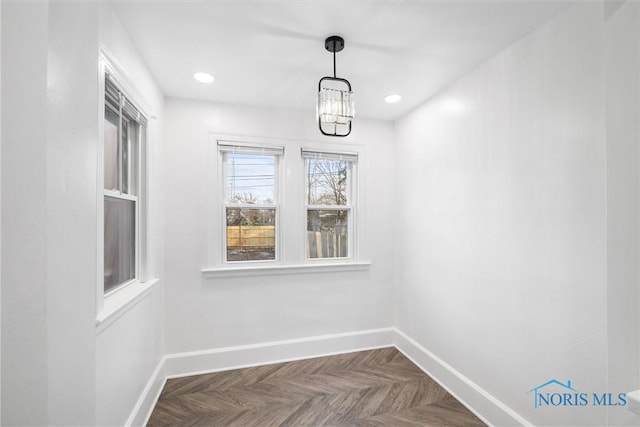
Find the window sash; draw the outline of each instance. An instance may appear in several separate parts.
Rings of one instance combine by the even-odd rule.
[[[219,151],[221,156],[222,164],[221,171],[222,175],[221,179],[223,186],[222,187],[223,204],[234,205],[241,205],[244,203],[231,201],[229,196],[229,175],[228,171],[229,167],[228,160],[228,154],[254,154],[264,156],[269,156],[274,158],[274,174],[273,183],[274,187],[273,196],[274,203],[268,203],[260,201],[250,204],[246,204],[250,206],[257,206],[255,205],[266,206],[272,204],[278,204],[280,188],[279,175],[280,156],[272,154],[267,154],[248,151]]]
[[[284,146],[248,144],[240,142],[217,140],[217,148],[221,164],[219,177],[222,185],[221,218],[222,235],[221,244],[222,260],[223,264],[238,265],[256,263],[272,263],[280,261],[280,190],[280,169],[281,159],[284,154]],[[274,210],[274,259],[234,260],[229,260],[229,242],[227,216],[227,209],[268,210]],[[229,166],[227,154],[250,154],[274,157],[273,174],[274,191],[272,204],[259,201],[252,203],[237,202],[229,200],[229,177],[228,170]]]
[[[328,260],[343,260],[353,258],[353,212],[352,208],[343,206],[335,209],[329,209],[317,207],[307,207],[305,214],[305,222],[306,226],[305,239],[305,256],[307,261]],[[309,213],[314,211],[319,212],[328,210],[333,211],[342,211],[346,212],[346,236],[339,233],[330,233],[320,230],[316,231],[308,229]],[[314,233],[316,241],[312,244],[310,237]],[[320,251],[321,256],[312,256],[313,252],[317,253]],[[339,256],[335,253],[339,254],[344,251],[344,255]],[[321,244],[318,246],[318,236]],[[328,256],[332,253],[335,256]],[[323,256],[326,251],[327,256]]]
[[[139,279],[140,275],[140,213],[138,196],[124,193],[117,191],[104,189],[103,192],[103,204],[106,205],[107,198],[132,202],[134,207],[133,240],[134,238],[133,256],[134,254],[133,264],[134,274],[133,278],[125,280],[112,286],[107,290],[105,290],[104,275],[104,270],[103,273],[103,280],[102,289],[105,297],[110,295],[129,284]],[[103,258],[105,253],[106,239],[103,240]],[[103,229],[104,227],[104,221],[106,220],[103,206]],[[103,262],[103,271],[105,267]]]
[[[347,172],[345,193],[346,197],[345,204],[342,205],[338,204],[309,204],[308,194],[304,195],[305,202],[305,206],[310,207],[308,206],[326,207],[332,209],[331,207],[352,206],[353,184],[352,182],[353,178],[353,171],[355,163],[351,161],[343,159],[333,158],[310,157],[306,157],[304,161],[304,177],[305,193],[309,190],[309,177],[308,173],[309,169],[308,164],[309,160],[321,159],[322,160],[326,160],[347,161]]]
[[[347,172],[345,188],[346,196],[346,204],[309,204],[308,195],[305,195],[305,257],[308,262],[351,259],[354,255],[354,223],[355,219],[353,201],[354,186],[353,181],[353,171],[358,159],[358,153],[327,151],[309,150],[302,148],[301,153],[304,163],[304,176],[305,192],[309,190],[309,160],[327,160],[342,161],[347,163]],[[310,239],[315,231],[308,229],[309,214],[314,211],[346,211],[346,241],[342,240],[339,233],[332,233],[315,235],[315,240],[319,237],[321,242],[328,243],[330,248],[325,247],[319,248],[317,239],[313,244]],[[344,256],[313,256],[314,250],[320,251],[321,255],[338,254],[345,250]],[[328,242],[323,240],[328,238]]]
[[[104,109],[105,109],[104,120],[106,121],[106,111],[110,110],[117,116],[117,120],[116,179],[116,189],[103,188],[103,229],[106,229],[106,209],[108,199],[125,201],[133,204],[133,220],[130,232],[133,242],[131,266],[133,270],[133,277],[118,283],[110,283],[106,290],[105,272],[106,262],[103,262],[103,272],[102,289],[105,297],[110,295],[129,284],[139,279],[140,275],[140,209],[138,197],[141,190],[142,158],[142,136],[146,129],[148,122],[146,118],[123,93],[117,86],[109,72],[105,72]],[[122,242],[118,242],[121,247],[116,250],[119,260],[117,265],[124,265],[125,270],[130,263],[122,258],[130,248],[124,247]],[[112,226],[111,233],[117,233],[116,240],[129,237],[127,233],[121,234],[125,225],[116,221]],[[107,240],[104,236],[102,245],[103,259],[107,252]],[[103,150],[107,149],[103,140]],[[106,158],[106,152],[102,155]]]
[[[243,205],[246,207],[239,207],[235,205],[223,205],[222,214],[222,226],[223,230],[222,235],[222,245],[223,263],[228,264],[259,263],[269,263],[278,262],[280,259],[280,237],[279,239],[280,232],[279,209],[278,205]],[[229,241],[228,230],[230,226],[227,221],[227,209],[242,209],[265,210],[274,210],[274,216],[273,232],[274,244],[274,255],[273,259],[238,260],[229,260]]]
[[[105,190],[104,202],[105,209],[107,204],[107,199],[111,199],[115,201],[121,201],[133,203],[133,216],[132,233],[133,243],[132,254],[133,258],[132,263],[132,270],[133,277],[124,279],[120,282],[112,284],[106,289],[106,283],[103,283],[103,291],[105,296],[109,296],[126,285],[131,283],[138,279],[139,275],[139,243],[139,213],[137,197],[130,196],[111,191]],[[126,248],[123,248],[123,243],[118,239],[119,248],[117,252],[119,260],[118,265],[122,263],[126,265],[126,261],[123,257],[126,255]],[[107,240],[105,236],[103,247],[103,257],[106,257],[107,251],[106,250]],[[103,271],[106,267],[106,262],[103,263]],[[105,222],[107,221],[105,213],[103,216]],[[121,234],[117,237],[128,237]],[[118,228],[118,232],[123,231]],[[123,249],[125,253],[121,253]],[[106,223],[103,228],[106,228]]]
[[[345,205],[317,205],[313,204],[315,205],[305,205],[307,210],[349,210],[353,207],[349,204]]]
[[[120,192],[116,190],[109,190],[105,189],[104,192],[104,196],[107,197],[117,198],[136,202],[138,201],[138,196],[124,193]]]

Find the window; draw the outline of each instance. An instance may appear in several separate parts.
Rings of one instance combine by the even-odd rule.
[[[259,276],[263,274],[297,274],[304,272],[361,271],[369,268],[370,262],[359,258],[363,253],[358,247],[357,220],[365,209],[357,204],[357,179],[360,147],[327,142],[311,144],[292,140],[283,141],[259,138],[211,135],[211,163],[217,166],[209,168],[208,182],[212,185],[207,198],[209,209],[209,248],[208,265],[201,270],[206,277]],[[344,147],[353,147],[354,152],[343,152]]]
[[[278,179],[279,161],[284,152],[283,147],[257,147],[224,142],[218,142],[218,150],[222,158],[223,191],[224,195],[222,205],[224,222],[223,243],[224,262],[229,263],[252,261],[275,261],[279,260],[278,247],[279,197]]]
[[[147,120],[120,89],[111,73],[105,73],[105,85],[103,139],[104,210],[103,223],[104,228],[103,255],[103,285],[105,295],[139,277],[139,260],[140,222],[141,211],[140,207],[142,167],[141,157],[142,149],[145,143]]]
[[[306,259],[327,258],[349,258],[353,256],[352,234],[354,217],[352,176],[354,166],[357,161],[357,154],[342,154],[311,151],[302,149],[302,156],[305,161],[306,246]]]

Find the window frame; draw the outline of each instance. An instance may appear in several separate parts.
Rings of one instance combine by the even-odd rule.
[[[304,204],[304,222],[305,226],[304,239],[304,261],[309,263],[332,262],[348,262],[357,259],[357,246],[355,237],[357,210],[356,182],[358,158],[358,153],[322,149],[321,150],[302,147],[301,152],[301,156],[303,160]],[[311,210],[319,211],[324,210],[347,211],[347,257],[311,257],[307,255],[309,247],[307,223],[308,219],[308,212]],[[308,186],[308,171],[307,162],[315,159],[337,160],[347,162],[347,180],[346,191],[347,197],[345,205],[309,205],[306,193]]]
[[[105,189],[103,199],[103,231],[104,229],[104,198],[108,197],[117,200],[134,202],[134,274],[133,278],[115,285],[107,291],[104,291],[104,260],[103,263],[103,283],[102,290],[105,299],[116,292],[121,288],[126,286],[139,280],[140,274],[140,231],[140,214],[139,197],[130,195],[116,191]],[[104,240],[103,242],[103,260],[104,258]]]
[[[225,266],[238,267],[265,264],[281,264],[283,250],[282,246],[281,213],[282,208],[283,186],[282,171],[285,151],[284,146],[261,142],[249,139],[237,139],[217,139],[215,148],[217,153],[219,192],[221,196],[219,212],[220,238],[220,265]],[[229,261],[227,250],[227,227],[226,212],[228,208],[245,209],[275,209],[274,260],[251,260]],[[245,203],[229,203],[227,197],[227,163],[225,159],[227,153],[238,153],[268,155],[274,157],[274,203],[249,204]]]
[[[141,164],[140,160],[142,148],[142,137],[140,127],[142,126],[138,123],[136,139],[138,138],[137,144],[135,148],[137,152],[135,170],[136,174],[135,183],[134,194],[129,193],[131,184],[127,183],[127,192],[123,192],[125,184],[124,179],[125,174],[122,168],[122,163],[125,156],[122,152],[124,144],[119,140],[118,152],[116,161],[120,163],[117,169],[118,173],[117,182],[118,189],[106,189],[103,182],[103,229],[104,227],[104,200],[107,198],[123,201],[134,202],[134,242],[133,255],[134,259],[133,272],[133,278],[124,281],[114,285],[107,291],[104,290],[104,240],[103,244],[103,289],[104,297],[107,298],[121,288],[139,280],[140,274],[140,199],[141,185],[140,187],[141,176]],[[127,121],[127,139],[131,138],[131,120],[122,116],[124,111],[120,106],[118,113],[121,123]],[[129,181],[132,175],[131,171],[133,167],[132,163],[128,161],[126,165],[127,169],[126,178]],[[127,153],[126,158],[131,159],[131,145],[127,144]],[[105,113],[107,108],[113,109],[113,105],[107,106],[108,101],[105,100]],[[103,139],[102,147],[103,157],[105,148]],[[123,90],[119,89],[121,93],[125,96]],[[102,138],[104,138],[104,129],[102,133]]]
[[[148,266],[149,247],[148,240],[148,167],[150,132],[150,110],[134,88],[133,84],[114,57],[101,45],[99,54],[98,75],[99,102],[98,115],[97,169],[97,235],[96,324],[100,325],[109,317],[152,286],[157,280],[150,280]],[[136,188],[135,195],[123,193],[116,189],[105,189],[104,182],[105,143],[104,138],[104,125],[106,105],[106,74],[128,101],[147,121],[146,125],[137,125],[138,141],[136,161]],[[104,287],[104,220],[105,197],[135,202],[134,263],[134,277],[117,285],[105,292]],[[132,164],[127,164],[128,168],[132,170]],[[121,190],[123,183],[118,183]]]
[[[368,271],[372,262],[361,257],[367,252],[360,239],[364,237],[358,235],[358,227],[366,210],[362,197],[358,191],[358,175],[364,171],[366,146],[357,144],[334,143],[327,141],[310,141],[302,139],[273,138],[226,134],[211,132],[208,137],[207,156],[203,157],[202,167],[206,170],[205,196],[208,228],[205,254],[202,260],[203,266],[200,270],[205,279],[219,279],[241,277],[257,277],[309,273],[309,274],[335,272],[357,272]],[[279,206],[277,238],[279,238],[278,261],[246,262],[224,263],[226,239],[224,232],[225,220],[221,206],[225,187],[223,176],[223,160],[217,147],[220,141],[233,144],[244,144],[254,147],[281,147],[284,151],[280,157],[278,174]],[[351,165],[351,194],[352,216],[349,233],[350,258],[329,258],[307,259],[306,252],[305,169],[301,153],[303,149],[308,151],[330,153],[338,155],[357,155],[359,160]]]

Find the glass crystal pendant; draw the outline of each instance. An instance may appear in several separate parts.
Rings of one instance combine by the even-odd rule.
[[[350,82],[348,80],[336,77],[336,71],[335,54],[344,48],[344,40],[338,36],[331,36],[325,40],[325,48],[329,51],[333,53],[334,65],[334,76],[321,78],[318,85],[318,92],[317,113],[319,128],[323,135],[331,136],[344,137],[350,134],[351,130],[351,124],[355,114],[354,96],[352,91]]]

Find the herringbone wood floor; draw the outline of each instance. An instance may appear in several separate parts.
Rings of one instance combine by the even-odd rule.
[[[235,426],[242,427],[291,426],[448,426],[485,426],[480,420],[411,362],[394,347],[276,364],[168,380],[149,421],[149,426]]]

